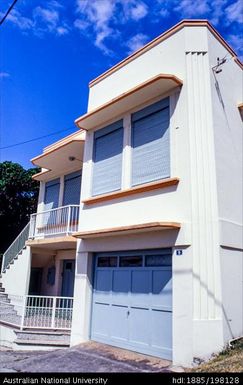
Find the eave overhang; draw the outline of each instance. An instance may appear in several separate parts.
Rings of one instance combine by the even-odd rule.
[[[33,176],[33,179],[41,181],[49,180],[50,179],[61,173],[63,174],[74,171],[82,167],[83,151],[84,149],[85,133],[79,131],[45,148],[42,154],[30,160],[35,165],[42,168],[41,172]],[[70,156],[74,160],[70,161]]]
[[[176,76],[171,74],[159,74],[122,94],[97,108],[92,110],[75,120],[76,125],[80,128],[87,131],[103,125],[119,116],[121,116],[129,111],[133,110],[137,107],[159,96],[169,92],[177,87],[182,87],[183,81]]]
[[[35,247],[46,249],[59,250],[71,249],[75,249],[76,247],[77,239],[72,236],[64,236],[60,237],[55,237],[39,239],[30,239],[26,242],[26,246]]]
[[[124,226],[110,228],[100,229],[89,231],[84,231],[73,233],[72,236],[76,238],[84,239],[97,238],[115,236],[125,235],[132,234],[136,233],[136,234],[140,233],[157,231],[168,230],[177,230],[177,231],[181,228],[181,224],[177,222],[148,222],[150,223],[139,224]]]

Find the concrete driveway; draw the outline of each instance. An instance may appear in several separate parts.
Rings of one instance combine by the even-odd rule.
[[[0,372],[24,372],[28,373],[47,372],[67,372],[72,373],[77,372],[81,373],[92,372],[119,372],[170,372],[170,368],[171,362],[169,361],[156,358],[101,344],[90,342],[72,348],[47,351],[22,351],[0,350]]]

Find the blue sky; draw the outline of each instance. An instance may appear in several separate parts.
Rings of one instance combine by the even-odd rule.
[[[183,19],[188,18],[208,19],[242,59],[242,30],[239,25],[242,21],[242,0],[236,0],[94,0],[19,0],[0,29],[0,148],[65,129],[67,131],[33,142],[7,149],[0,150],[0,161],[9,160],[20,163],[27,168],[31,167],[29,159],[41,153],[43,147],[75,131],[74,119],[86,112],[88,97],[88,82],[149,41]],[[0,0],[0,18],[4,14],[11,2],[7,0]]]

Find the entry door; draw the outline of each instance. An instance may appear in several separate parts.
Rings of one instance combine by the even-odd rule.
[[[112,253],[101,253],[96,256],[94,283],[91,338],[97,341],[128,349],[169,359],[172,359],[172,253],[170,248],[165,249]]]
[[[41,287],[42,275],[43,269],[41,268],[31,268],[30,280],[29,289],[29,295],[40,295],[41,293]]]
[[[63,263],[63,270],[62,289],[62,296],[67,297],[73,297],[74,286],[75,270],[75,260],[64,260]]]

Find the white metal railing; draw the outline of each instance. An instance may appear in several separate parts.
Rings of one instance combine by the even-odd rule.
[[[38,296],[26,295],[24,296],[8,295],[9,302],[0,298],[0,321],[18,326],[22,329],[32,328],[33,329],[53,329],[70,330],[71,328],[73,308],[73,297],[43,296]]]
[[[25,298],[25,311],[23,312],[21,326],[24,328],[36,328],[59,329],[71,329],[72,314],[73,308],[73,298],[71,297],[38,296],[34,296],[27,295]]]
[[[72,233],[78,230],[79,209],[79,205],[69,205],[53,209],[47,210],[37,213],[31,215],[30,223],[30,227],[29,238],[44,238],[50,236],[63,235],[67,235]]]
[[[23,248],[25,245],[25,243],[29,236],[30,225],[30,221],[17,237],[14,241],[5,252],[3,255],[2,267],[2,271],[4,271],[6,268],[18,254]]]

